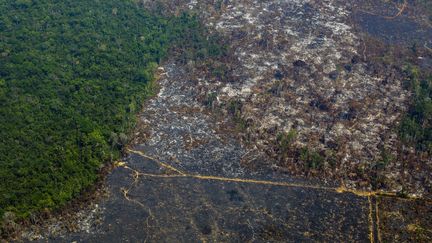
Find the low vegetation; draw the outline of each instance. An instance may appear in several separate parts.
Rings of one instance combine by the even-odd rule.
[[[420,72],[418,68],[410,67],[407,72],[409,73],[407,82],[412,93],[412,103],[406,115],[401,122],[399,134],[403,142],[416,148],[417,152],[432,154],[432,77],[430,76],[420,75]]]

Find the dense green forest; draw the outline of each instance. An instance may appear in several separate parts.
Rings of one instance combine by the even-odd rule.
[[[417,67],[411,67],[407,69],[408,75],[407,85],[412,92],[412,103],[406,115],[402,120],[400,127],[400,136],[403,142],[410,145],[415,146],[417,151],[427,153],[432,155],[432,76],[425,74],[421,75],[421,70]]]
[[[7,211],[15,213],[20,218],[46,208],[54,208],[62,205],[97,179],[98,171],[105,161],[112,161],[119,157],[121,148],[127,141],[127,133],[133,125],[136,112],[140,109],[143,100],[151,94],[151,83],[154,71],[160,61],[170,53],[180,53],[183,59],[204,57],[220,54],[222,50],[207,34],[196,18],[185,14],[175,17],[162,16],[145,10],[132,1],[122,0],[13,0],[0,1],[0,165],[0,217]]]

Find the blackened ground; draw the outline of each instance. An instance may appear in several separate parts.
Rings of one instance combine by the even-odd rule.
[[[354,11],[348,1],[315,1],[311,0],[275,1],[224,1],[218,9],[212,0],[194,1],[166,1],[173,9],[182,8],[191,9],[202,16],[208,26],[228,39],[235,50],[233,63],[233,80],[207,79],[208,74],[200,73],[194,64],[180,65],[174,61],[166,63],[161,70],[160,89],[158,96],[149,101],[140,117],[141,122],[136,135],[139,139],[130,149],[129,154],[108,177],[107,186],[111,195],[99,202],[101,222],[92,224],[91,230],[65,234],[46,234],[45,239],[61,242],[278,242],[286,241],[305,242],[315,241],[354,242],[430,241],[430,202],[378,196],[368,193],[352,193],[340,188],[341,184],[347,184],[352,188],[371,188],[367,171],[379,160],[382,145],[395,154],[398,142],[394,127],[407,107],[409,92],[403,88],[402,77],[382,70],[374,73],[364,60],[364,42],[356,27],[374,38],[391,43],[415,40],[430,41],[430,29],[413,31],[410,27],[424,29],[420,23],[414,23],[401,13],[401,19],[380,18],[372,10],[381,10],[364,2],[378,3],[382,1],[358,1],[363,12]],[[335,168],[325,164],[321,171],[314,171],[320,181],[296,178],[291,174],[302,174],[303,163],[287,158],[279,164],[272,148],[278,132],[288,131],[293,128],[298,131],[297,146],[308,146],[317,150],[335,151],[336,161]],[[400,191],[400,181],[405,177],[412,194],[426,194],[425,186],[429,171],[404,171],[400,163],[392,162],[385,173],[387,189],[393,192]],[[238,123],[243,121],[247,124],[246,139],[240,140],[238,124],[234,124],[229,113],[232,107]],[[220,106],[222,111],[206,107],[203,97],[207,100],[213,96],[212,106]],[[385,16],[398,15],[397,7],[388,8],[383,4],[382,9],[390,9]],[[244,103],[240,111],[236,108],[239,101]],[[282,174],[282,165],[291,175]]]
[[[269,185],[258,182],[239,182],[185,177],[161,178],[142,175],[134,182],[132,170],[124,167],[115,170],[108,180],[112,194],[108,200],[102,204],[105,209],[104,220],[97,233],[69,235],[64,238],[56,238],[55,241],[64,242],[76,241],[81,242],[217,242],[258,242],[267,241],[272,242],[289,241],[302,242],[306,241],[369,242],[369,206],[367,198],[357,196],[350,193],[340,193],[326,189],[313,188],[284,185]],[[158,168],[158,164],[153,161],[133,154],[127,161],[127,167],[132,168],[139,167],[141,172],[164,176]],[[125,188],[128,192],[125,198]]]

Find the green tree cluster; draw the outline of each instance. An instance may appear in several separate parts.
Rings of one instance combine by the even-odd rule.
[[[198,58],[220,55],[223,51],[207,33],[196,17],[186,14],[176,17],[161,16],[147,11],[128,0],[25,0],[11,1],[0,1],[0,198],[0,219],[5,212],[11,212],[21,218],[45,208],[54,208],[62,205],[94,182],[103,163],[118,158],[122,147],[127,141],[127,133],[134,124],[135,114],[152,91],[151,83],[155,69],[162,59],[167,58],[168,53],[181,53],[183,59]]]
[[[402,120],[400,125],[399,132],[402,141],[415,147],[418,152],[425,152],[432,155],[432,76],[424,77],[420,75],[420,69],[411,66],[408,70],[409,76],[408,83],[412,92],[412,103],[406,115]]]

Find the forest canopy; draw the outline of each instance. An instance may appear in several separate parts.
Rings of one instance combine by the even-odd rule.
[[[148,12],[130,0],[76,0],[72,1],[58,0],[18,0],[0,2],[0,165],[0,218],[6,212],[13,212],[21,218],[45,208],[54,208],[62,205],[96,180],[99,170],[105,161],[113,161],[118,158],[122,147],[127,141],[127,133],[133,125],[136,112],[140,110],[143,100],[151,94],[151,83],[155,69],[162,59],[166,58],[172,49],[181,47],[183,51],[189,53],[186,57],[195,56],[218,55],[222,52],[195,17],[186,14],[169,17]]]

